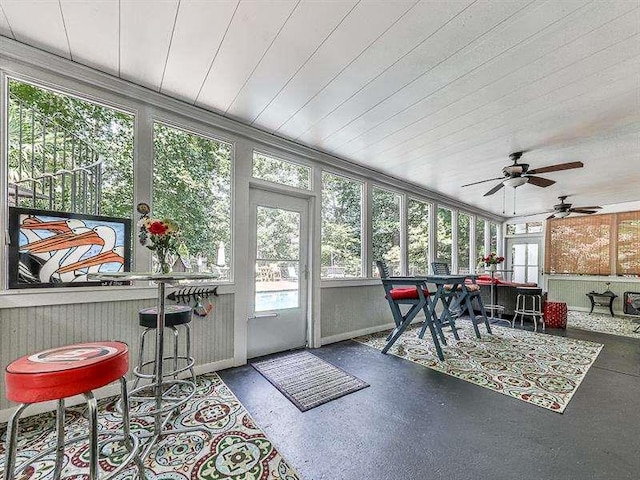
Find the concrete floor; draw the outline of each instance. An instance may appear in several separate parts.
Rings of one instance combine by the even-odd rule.
[[[281,452],[305,480],[336,479],[399,480],[437,479],[458,480],[504,479],[553,480],[619,480],[640,478],[640,344],[639,340],[577,330],[551,331],[556,334],[603,343],[604,348],[563,414],[555,413],[448,376],[394,356],[387,356],[369,347],[350,341],[325,346],[314,353],[369,383],[370,387],[302,413],[252,367],[245,366],[220,372],[222,377]]]

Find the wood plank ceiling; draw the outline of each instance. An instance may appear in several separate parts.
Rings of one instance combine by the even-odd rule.
[[[271,0],[164,0],[160,1],[112,0],[0,0],[0,34],[275,134],[416,183],[496,213],[513,214],[513,188],[487,198],[482,195],[497,182],[462,188],[462,184],[499,176],[512,151],[527,150],[522,160],[534,167],[581,160],[585,168],[544,175],[558,182],[547,189],[524,184],[517,191],[516,211],[520,216],[550,209],[560,194],[570,194],[573,204],[608,204],[640,200],[640,0],[492,0]]]

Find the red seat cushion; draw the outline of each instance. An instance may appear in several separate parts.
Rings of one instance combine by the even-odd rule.
[[[124,343],[107,341],[76,344],[54,348],[20,358],[7,365],[5,375],[6,397],[10,400],[21,403],[33,403],[60,399],[83,393],[107,385],[123,376],[127,373],[129,365],[128,346]]]
[[[413,287],[409,288],[396,288],[390,290],[390,294],[393,300],[410,299],[417,299],[419,298],[417,289]],[[423,292],[425,296],[429,296],[430,292],[427,289],[423,288]]]

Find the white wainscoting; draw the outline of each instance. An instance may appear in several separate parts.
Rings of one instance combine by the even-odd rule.
[[[130,371],[138,358],[138,341],[141,330],[138,324],[138,310],[155,304],[154,298],[106,302],[9,308],[0,309],[0,365],[6,365],[15,359],[23,355],[70,343],[103,340],[117,340],[126,342],[130,347]],[[206,317],[194,316],[191,325],[192,354],[198,366],[211,365],[230,366],[234,353],[234,295],[228,294],[212,299],[215,305],[213,311]],[[7,409],[12,405],[5,398],[4,378],[0,383],[0,409]],[[147,351],[152,355],[154,347],[152,340]],[[172,336],[167,335],[167,342],[172,341]]]
[[[321,288],[321,326],[322,344],[325,344],[350,338],[359,334],[371,333],[389,328],[393,325],[393,319],[387,302],[384,297],[384,292],[379,281],[376,285],[368,286],[357,286],[341,288]]]
[[[547,279],[547,287],[549,300],[563,301],[567,303],[569,309],[582,310],[590,311],[590,302],[586,294],[591,291],[602,292],[606,290],[606,282],[610,282],[609,288],[618,295],[613,304],[614,312],[621,316],[623,312],[623,294],[628,291],[635,292],[640,292],[640,278],[636,279],[624,277],[594,277],[590,276],[580,277],[573,276],[569,277],[557,276],[549,276]],[[608,309],[595,307],[601,312],[608,312]]]

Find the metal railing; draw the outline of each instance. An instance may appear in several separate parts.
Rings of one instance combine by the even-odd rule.
[[[101,209],[103,159],[98,149],[76,134],[65,129],[56,118],[60,114],[46,115],[33,106],[27,105],[11,94],[10,101],[12,107],[11,111],[9,141],[9,176],[8,189],[9,205],[80,213],[99,214]]]

